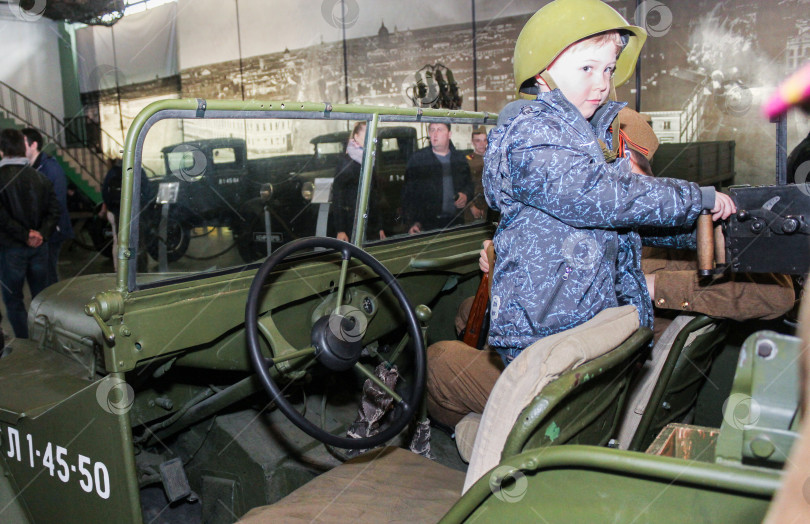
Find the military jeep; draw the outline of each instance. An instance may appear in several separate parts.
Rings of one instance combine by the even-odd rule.
[[[617,348],[582,366],[563,373],[530,401],[510,431],[498,465],[461,495],[464,466],[447,434],[434,430],[429,451],[410,430],[425,431],[425,342],[456,339],[452,321],[459,303],[479,288],[478,256],[482,241],[492,237],[496,226],[483,220],[413,235],[393,232],[383,241],[364,236],[374,165],[386,152],[386,129],[408,127],[416,133],[430,122],[450,122],[459,137],[476,126],[494,124],[495,115],[443,110],[345,106],[316,103],[173,100],[153,103],[137,116],[126,139],[117,274],[80,276],[51,286],[34,299],[29,312],[30,340],[17,340],[0,361],[0,512],[3,522],[233,522],[243,517],[257,521],[431,521],[460,522],[632,520],[666,522],[700,519],[759,522],[779,482],[781,464],[795,435],[798,374],[790,366],[800,346],[793,337],[764,334],[743,349],[735,394],[756,398],[767,415],[751,423],[740,422],[730,402],[722,429],[689,439],[665,436],[670,457],[608,448],[631,379],[652,334],[645,328],[635,329]],[[194,125],[220,140],[232,129],[268,129],[258,140],[272,145],[282,130],[292,151],[311,145],[313,138],[342,131],[354,120],[367,120],[366,150],[358,192],[353,245],[320,235],[271,246],[265,260],[246,264],[234,251],[234,230],[214,226],[189,241],[188,255],[138,274],[135,261],[150,237],[141,234],[140,171],[144,149],[161,150],[162,126]],[[157,201],[192,207],[199,202],[175,188],[160,188]],[[388,443],[435,455],[441,464],[392,448],[360,455],[342,464],[350,455]],[[312,200],[328,201],[326,185],[312,183]],[[190,184],[209,184],[213,170],[204,170]],[[760,388],[778,376],[779,392]],[[391,181],[402,181],[404,171],[387,173]],[[665,405],[672,399],[662,390],[657,400]],[[700,338],[696,356],[711,342]],[[672,361],[670,375],[684,370]],[[263,513],[269,504],[283,513]],[[321,493],[306,491],[320,481]],[[429,517],[423,511],[429,507],[440,511]]]

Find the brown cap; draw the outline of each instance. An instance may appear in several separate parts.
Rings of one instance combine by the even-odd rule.
[[[619,113],[620,129],[626,146],[637,151],[643,155],[650,161],[659,145],[659,141],[653,130],[648,122],[649,116],[641,114],[625,106]]]
[[[485,126],[481,125],[478,126],[473,128],[471,135],[480,134],[487,134],[487,130],[486,130]]]

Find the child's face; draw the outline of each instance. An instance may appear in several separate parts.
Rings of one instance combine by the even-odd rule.
[[[617,56],[617,50],[615,44],[609,42],[603,45],[576,45],[566,50],[549,66],[548,71],[565,97],[580,111],[584,118],[589,119],[600,105],[604,104],[609,94],[611,78],[616,66]]]

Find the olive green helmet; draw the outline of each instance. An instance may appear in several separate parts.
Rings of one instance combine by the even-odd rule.
[[[520,97],[520,90],[524,83],[546,69],[569,45],[593,35],[610,30],[618,30],[629,37],[627,43],[618,60],[614,77],[614,85],[619,86],[628,81],[632,75],[641,49],[647,37],[646,31],[639,27],[631,25],[614,9],[600,0],[556,0],[541,8],[530,18],[521,31],[516,42],[514,57],[514,71],[516,87],[516,95]]]

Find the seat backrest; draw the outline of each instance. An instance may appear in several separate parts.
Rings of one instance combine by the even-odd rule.
[[[476,437],[465,483],[465,490],[500,461],[502,457],[521,452],[526,447],[565,443],[605,444],[616,427],[632,369],[631,362],[640,355],[641,349],[653,336],[649,329],[639,327],[638,314],[634,306],[624,306],[603,311],[589,321],[575,328],[542,339],[523,351],[505,370],[495,384],[484,411]]]
[[[619,437],[619,447],[637,451],[644,451],[668,423],[681,421],[695,405],[699,391],[705,382],[714,359],[723,346],[727,332],[727,322],[703,315],[679,315],[664,333],[654,347],[651,360],[646,363],[633,387],[625,412]]]

